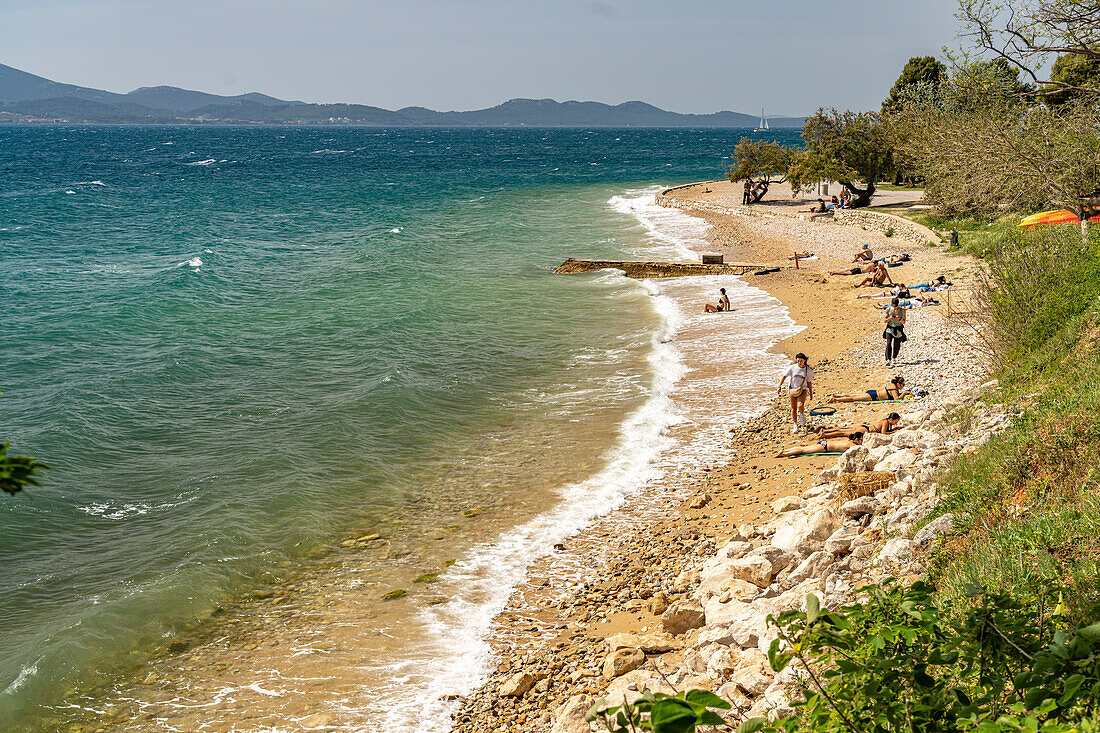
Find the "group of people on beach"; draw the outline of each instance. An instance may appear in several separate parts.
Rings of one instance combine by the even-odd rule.
[[[826,213],[832,211],[851,208],[851,190],[846,186],[844,186],[839,196],[832,196],[828,205],[823,198],[818,198],[816,206],[809,209],[809,213]]]

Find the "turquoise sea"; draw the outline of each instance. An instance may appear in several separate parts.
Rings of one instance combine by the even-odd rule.
[[[270,598],[289,598],[303,617],[338,597],[358,609],[421,572],[439,571],[456,598],[464,581],[494,589],[454,617],[490,616],[523,566],[508,559],[546,548],[647,481],[666,442],[683,360],[660,350],[685,323],[654,287],[606,273],[562,278],[551,273],[564,258],[674,255],[696,219],[671,222],[639,213],[658,186],[722,177],[742,130],[241,128],[237,127],[0,126],[0,440],[53,466],[42,488],[0,503],[0,730],[53,730],[91,718],[137,729],[174,729],[168,714],[148,712],[140,728],[112,698],[227,615],[241,622],[272,618]],[[447,616],[423,617],[424,602],[411,598],[373,609],[356,622],[360,636],[387,629],[376,649],[393,656],[370,679],[398,675],[404,647],[446,632]],[[380,534],[387,547],[366,559],[341,543],[365,533]],[[756,353],[776,340],[770,332],[731,349]],[[744,290],[744,296],[782,328],[765,296]],[[361,566],[370,570],[337,588],[327,580]],[[774,138],[794,143],[798,131],[771,131]]]

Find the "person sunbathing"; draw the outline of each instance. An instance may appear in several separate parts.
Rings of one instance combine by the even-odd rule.
[[[819,438],[839,438],[861,431],[865,434],[874,433],[889,434],[895,431],[900,421],[900,415],[894,411],[884,418],[872,424],[868,423],[838,428],[829,428],[822,430],[819,434]]]
[[[781,450],[775,457],[789,457],[822,453],[842,453],[854,446],[861,445],[864,433],[856,431],[843,438],[822,439],[813,444],[804,446],[794,446]]]
[[[892,400],[899,400],[907,396],[915,396],[905,385],[905,379],[899,376],[892,379],[890,383],[883,390],[869,389],[862,392],[843,394],[837,394],[829,395],[827,402],[833,403],[838,402],[872,402]]]
[[[856,262],[865,261],[870,262],[874,261],[874,256],[869,244],[864,243],[859,251],[857,251],[852,262]]]
[[[877,268],[876,264],[872,263],[867,264],[854,267],[848,270],[838,271],[831,271],[829,275],[853,275],[870,273]]]
[[[876,263],[874,271],[871,276],[866,278],[854,287],[859,288],[865,285],[870,285],[874,287],[884,287],[888,282],[891,286],[894,284],[884,263]]]
[[[814,256],[811,252],[796,252],[786,258],[789,260],[800,259],[807,259]]]

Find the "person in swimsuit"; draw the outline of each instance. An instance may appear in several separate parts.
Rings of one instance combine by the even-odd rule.
[[[856,431],[843,438],[822,439],[813,444],[804,446],[794,446],[781,450],[775,457],[788,457],[821,453],[842,453],[854,446],[861,445],[864,433]]]
[[[725,288],[720,288],[720,297],[717,305],[709,304],[705,304],[704,312],[708,313],[727,312],[731,310],[730,302],[727,296]]]
[[[894,284],[890,276],[886,266],[884,262],[878,262],[875,266],[873,274],[854,287],[858,288],[868,284],[874,287],[884,287],[888,282],[891,286]]]
[[[850,275],[865,274],[871,272],[877,268],[876,264],[872,263],[867,263],[869,264],[854,267],[848,270],[838,271],[831,271],[829,275]]]
[[[868,389],[862,392],[843,394],[835,394],[828,397],[827,402],[833,403],[838,402],[872,402],[902,399],[907,396],[913,396],[912,392],[905,387],[905,379],[899,376],[893,378],[887,387],[883,390]]]
[[[841,428],[828,428],[819,433],[819,437],[824,439],[843,437],[862,430],[863,434],[876,433],[887,435],[895,431],[900,420],[900,415],[894,411],[886,417],[872,424],[867,423]]]
[[[857,251],[852,262],[859,262],[863,261],[870,262],[874,261],[874,256],[869,244],[864,243],[859,251]]]

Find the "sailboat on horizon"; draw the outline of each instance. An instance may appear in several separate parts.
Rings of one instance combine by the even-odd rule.
[[[764,112],[764,108],[762,106],[761,113],[760,121],[758,127],[754,129],[754,132],[762,132],[769,131],[770,129],[766,116]]]

